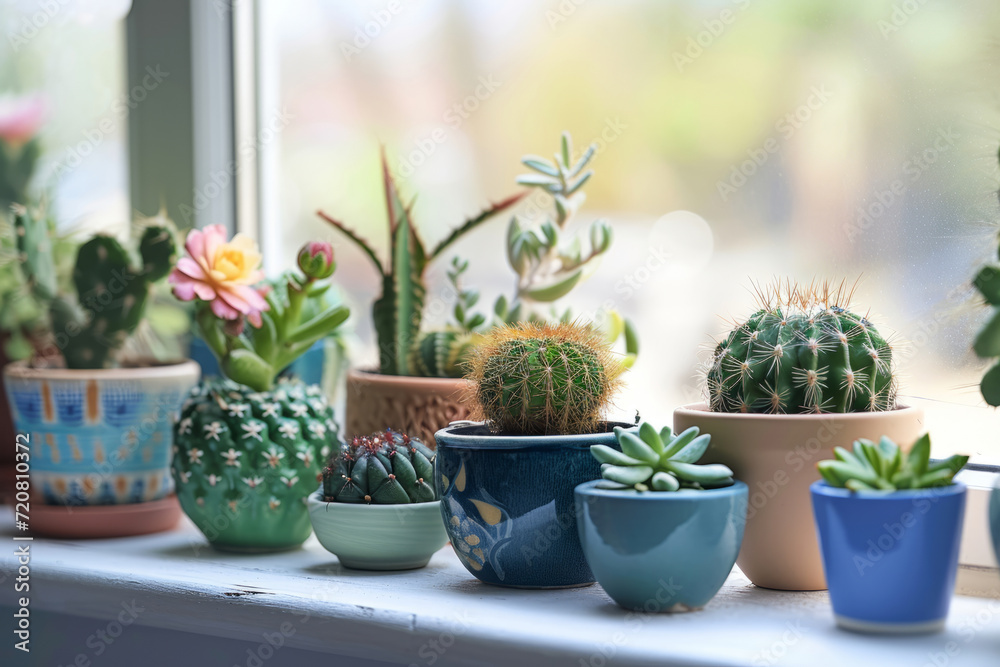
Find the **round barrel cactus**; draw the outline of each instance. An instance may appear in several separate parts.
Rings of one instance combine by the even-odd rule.
[[[275,549],[296,547],[309,537],[311,530],[305,499],[316,488],[325,458],[341,444],[333,411],[318,386],[292,381],[280,382],[273,391],[257,392],[228,380],[211,380],[192,390],[175,427],[175,450],[172,468],[178,496],[184,510],[214,546],[226,549]]]
[[[527,435],[590,433],[594,431],[618,384],[618,379],[624,367],[612,354],[609,343],[589,327],[575,324],[557,324],[522,323],[516,326],[498,327],[477,347],[470,377],[474,384],[479,415],[497,431]]]
[[[349,444],[343,444],[323,471],[323,495],[325,501],[332,502],[378,504],[399,504],[428,502],[438,499],[431,483],[435,454],[419,440],[390,429],[370,436],[355,437]]]
[[[844,290],[789,288],[787,294],[778,298],[777,289],[762,300],[766,303],[745,322],[732,329],[716,347],[707,375],[707,387],[711,409],[716,412],[803,413],[883,411],[895,409],[897,382],[894,372],[891,346],[868,319],[847,309]]]

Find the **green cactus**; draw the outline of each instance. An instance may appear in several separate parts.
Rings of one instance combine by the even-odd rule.
[[[211,380],[193,389],[174,428],[175,449],[172,470],[179,500],[186,513],[215,546],[233,549],[277,549],[298,546],[312,531],[304,498],[315,489],[323,461],[341,441],[332,409],[318,386],[306,386],[297,381],[284,381],[268,392],[256,392],[228,380]]]
[[[523,323],[515,327],[505,326],[495,328],[476,349],[468,377],[473,383],[477,417],[488,421],[495,431],[527,435],[593,433],[619,384],[619,377],[624,368],[611,352],[609,343],[589,327],[571,324],[552,325],[531,323]]]
[[[462,236],[495,215],[512,206],[524,197],[524,193],[514,195],[490,206],[455,229],[430,251],[425,248],[413,224],[410,206],[404,205],[390,171],[384,150],[381,155],[382,175],[389,220],[389,262],[387,268],[370,244],[342,223],[321,211],[316,212],[319,216],[340,231],[369,257],[382,277],[382,294],[373,304],[373,317],[380,353],[380,373],[388,375],[411,375],[417,371],[410,366],[411,348],[416,344],[421,323],[426,293],[425,273],[429,263],[442,255],[444,251]]]
[[[617,489],[633,488],[638,491],[676,491],[680,489],[707,489],[728,486],[733,483],[732,470],[721,464],[698,465],[697,461],[702,457],[710,442],[710,434],[699,435],[699,427],[692,427],[675,436],[668,425],[658,431],[650,424],[644,421],[639,428],[638,435],[615,426],[615,432],[621,451],[602,445],[592,445],[590,449],[593,456],[602,463],[602,476],[605,481],[600,484],[600,488]]]
[[[716,347],[707,375],[707,387],[711,410],[718,412],[793,413],[884,411],[895,408],[897,384],[890,345],[869,320],[846,309],[849,297],[842,284],[835,289],[826,284],[803,289],[786,285],[784,295],[776,288],[761,296],[762,307],[745,322],[733,329]]]
[[[1000,265],[995,262],[982,267],[974,279],[973,284],[991,310],[991,315],[975,338],[973,344],[973,349],[978,358],[995,359],[1000,356]],[[980,385],[983,398],[991,406],[1000,407],[1000,361],[996,361],[984,375]]]
[[[953,477],[968,463],[969,457],[964,455],[954,455],[946,459],[930,463],[931,442],[929,434],[925,434],[915,442],[908,454],[903,454],[899,446],[884,435],[877,444],[867,439],[855,440],[852,452],[840,447],[834,449],[835,460],[826,460],[818,462],[817,469],[828,485],[857,491],[893,491],[947,486],[953,483]]]
[[[76,307],[64,297],[57,297],[53,303],[52,320],[55,334],[66,333],[62,348],[67,367],[77,369],[111,367],[116,361],[116,354],[142,321],[153,284],[167,276],[175,259],[176,247],[172,230],[165,226],[149,225],[143,230],[139,243],[139,252],[142,262],[139,268],[134,267],[127,251],[115,238],[104,235],[95,236],[80,247],[73,272],[73,280],[77,295]]]
[[[478,301],[479,293],[475,290],[463,288],[461,278],[470,264],[455,257],[447,274],[452,289],[457,299],[452,313],[456,324],[440,331],[421,332],[411,349],[409,364],[412,373],[424,377],[435,377],[458,378],[464,375],[469,358],[479,337],[477,330],[485,324],[486,319],[481,313],[473,313],[472,309]]]
[[[438,498],[431,482],[434,468],[435,453],[417,439],[389,429],[384,432],[353,438],[350,444],[344,444],[329,461],[322,474],[323,497],[328,502],[379,504],[402,504],[434,501]]]

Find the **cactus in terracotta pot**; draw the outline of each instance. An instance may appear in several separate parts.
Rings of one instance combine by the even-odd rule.
[[[190,394],[175,430],[176,446],[173,471],[182,507],[215,547],[239,550],[275,550],[299,546],[312,532],[304,499],[314,488],[326,456],[341,444],[332,409],[318,386],[275,381],[280,372],[313,344],[336,329],[350,315],[346,307],[330,305],[323,299],[335,267],[332,247],[323,243],[307,243],[298,255],[299,269],[271,281],[263,280],[260,255],[251,239],[238,235],[230,241],[221,225],[189,232],[186,253],[171,274],[175,295],[182,300],[196,300],[196,323],[201,335],[217,357],[225,380],[204,383]]]
[[[824,283],[805,287],[781,284],[760,293],[760,308],[728,333],[716,346],[707,375],[707,387],[711,410],[718,412],[797,413],[884,411],[895,409],[897,377],[894,369],[891,346],[869,319],[848,309],[851,294],[842,283],[836,287]]]

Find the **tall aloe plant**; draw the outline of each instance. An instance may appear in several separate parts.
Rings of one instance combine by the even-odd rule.
[[[316,213],[356,244],[370,259],[382,277],[382,294],[373,304],[373,317],[380,353],[380,373],[388,375],[411,375],[415,371],[410,368],[409,352],[417,340],[420,329],[426,293],[425,274],[427,267],[458,239],[490,218],[514,205],[524,197],[526,193],[519,193],[491,205],[453,230],[449,235],[428,252],[413,223],[411,205],[404,205],[389,168],[383,147],[381,154],[382,175],[389,225],[389,253],[388,268],[369,243],[350,228],[322,211]]]

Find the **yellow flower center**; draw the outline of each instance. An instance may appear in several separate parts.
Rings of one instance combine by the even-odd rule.
[[[248,273],[245,255],[243,251],[227,244],[219,247],[215,260],[215,269],[223,274],[225,280],[237,280],[243,277]]]

